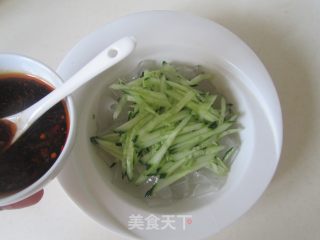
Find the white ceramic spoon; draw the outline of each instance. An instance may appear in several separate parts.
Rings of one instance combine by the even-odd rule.
[[[122,60],[130,54],[135,49],[135,39],[132,37],[125,37],[115,42],[102,51],[62,85],[57,88],[40,100],[23,111],[1,119],[0,124],[8,126],[9,129],[14,129],[10,140],[5,144],[8,146],[16,141],[34,122],[52,107],[67,96],[69,95],[99,74]]]

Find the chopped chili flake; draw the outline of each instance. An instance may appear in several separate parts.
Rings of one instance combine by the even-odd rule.
[[[45,133],[41,133],[39,137],[41,140],[45,140],[46,138],[46,137]]]
[[[58,155],[54,152],[50,154],[51,159],[55,159],[57,156]]]

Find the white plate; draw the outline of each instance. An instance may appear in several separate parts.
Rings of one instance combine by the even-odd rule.
[[[66,80],[107,45],[124,36],[132,35],[137,38],[137,49],[129,58],[107,72],[74,95],[79,121],[76,143],[68,162],[59,176],[59,181],[72,199],[90,216],[110,230],[123,236],[147,239],[201,239],[214,234],[231,223],[243,214],[256,202],[268,185],[275,171],[279,159],[282,142],[282,120],[279,100],[272,82],[263,65],[251,49],[236,36],[221,26],[209,20],[183,13],[163,11],[151,11],[128,16],[108,24],[80,41],[68,54],[58,68],[58,73]],[[199,64],[224,76],[215,83],[219,91],[223,92],[231,101],[236,103],[238,109],[242,114],[239,120],[244,129],[240,132],[241,147],[225,185],[218,195],[182,200],[169,206],[158,208],[146,206],[143,202],[116,188],[110,181],[110,169],[101,164],[93,151],[88,138],[96,132],[96,126],[91,114],[98,114],[97,103],[106,86],[104,79],[109,78],[115,79],[124,74],[129,74],[140,61],[146,59],[150,59],[185,62],[191,64]],[[174,214],[176,230],[128,230],[129,215],[137,214],[147,218],[151,213],[163,220],[165,214]],[[192,215],[192,224],[187,224],[184,230],[181,224],[177,215]]]

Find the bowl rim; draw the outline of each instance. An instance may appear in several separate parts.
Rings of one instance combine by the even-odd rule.
[[[275,158],[272,162],[267,176],[262,185],[263,185],[251,198],[245,206],[243,206],[240,212],[235,213],[236,217],[230,219],[221,227],[216,231],[212,232],[215,233],[230,224],[237,219],[256,203],[266,189],[274,174],[280,157],[282,145],[282,117],[280,105],[276,90],[267,71],[260,60],[252,50],[237,36],[229,30],[211,20],[187,13],[174,11],[169,11],[157,10],[155,11],[147,11],[130,14],[110,22],[86,36],[77,43],[66,55],[60,64],[57,70],[61,75],[70,74],[65,68],[70,65],[71,59],[80,52],[82,53],[82,48],[97,37],[105,29],[116,24],[121,21],[129,20],[130,18],[149,17],[162,15],[162,17],[173,16],[177,18],[191,18],[199,22],[201,22],[223,30],[228,35],[240,42],[241,42],[242,46],[256,62],[262,72],[261,74],[269,81],[269,85],[275,98],[274,100],[276,104],[275,117],[275,127],[276,135],[274,136],[277,140],[276,145],[277,149],[275,149]],[[103,225],[101,221],[97,220],[94,213],[86,207],[82,200],[76,198],[76,194],[72,193],[65,182],[63,175],[59,175],[58,180],[69,196],[84,212]],[[106,227],[115,234],[119,234],[127,237],[132,235],[112,229],[110,226],[104,226]],[[76,63],[71,64],[81,64],[81,60]]]

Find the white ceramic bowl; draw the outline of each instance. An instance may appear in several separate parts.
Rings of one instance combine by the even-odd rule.
[[[63,78],[68,78],[103,48],[115,40],[127,35],[134,35],[137,40],[137,48],[131,56],[99,77],[74,95],[79,120],[78,137],[69,160],[59,177],[60,182],[68,194],[87,214],[110,230],[123,236],[147,239],[202,239],[217,232],[231,223],[243,214],[256,202],[268,185],[275,171],[279,159],[282,142],[282,119],[279,101],[271,79],[263,65],[251,49],[236,36],[221,26],[209,20],[183,13],[163,11],[153,11],[131,15],[110,23],[83,39],[72,49],[59,66],[58,71]],[[98,114],[102,111],[108,113],[108,104],[112,103],[111,97],[106,96],[106,109],[98,109],[98,103],[108,87],[103,79],[116,79],[120,76],[132,73],[138,63],[146,59],[150,59],[182,62],[194,65],[199,64],[224,77],[215,82],[215,86],[233,102],[242,114],[239,120],[244,129],[240,132],[241,146],[226,183],[218,194],[195,199],[185,199],[164,207],[149,207],[144,202],[128,194],[128,189],[120,189],[111,183],[112,173],[95,152],[88,138],[95,134],[97,129],[96,120],[91,117]],[[129,217],[140,215],[145,218],[152,214],[163,221],[165,215],[173,215],[176,226],[176,230],[168,229],[164,230],[128,229]],[[177,215],[192,215],[192,221],[187,222],[184,229]]]
[[[35,182],[26,188],[21,190],[16,193],[9,195],[3,195],[0,199],[0,206],[3,206],[17,202],[30,196],[40,190],[51,180],[59,173],[65,161],[71,150],[74,140],[75,136],[76,122],[74,105],[71,97],[66,98],[66,104],[69,115],[69,131],[68,136],[65,143],[64,148],[55,162],[47,172],[40,178]],[[21,73],[30,74],[39,78],[46,82],[53,87],[57,87],[63,83],[62,79],[52,70],[45,65],[33,59],[23,56],[15,54],[8,54],[4,53],[0,55],[0,73]]]

